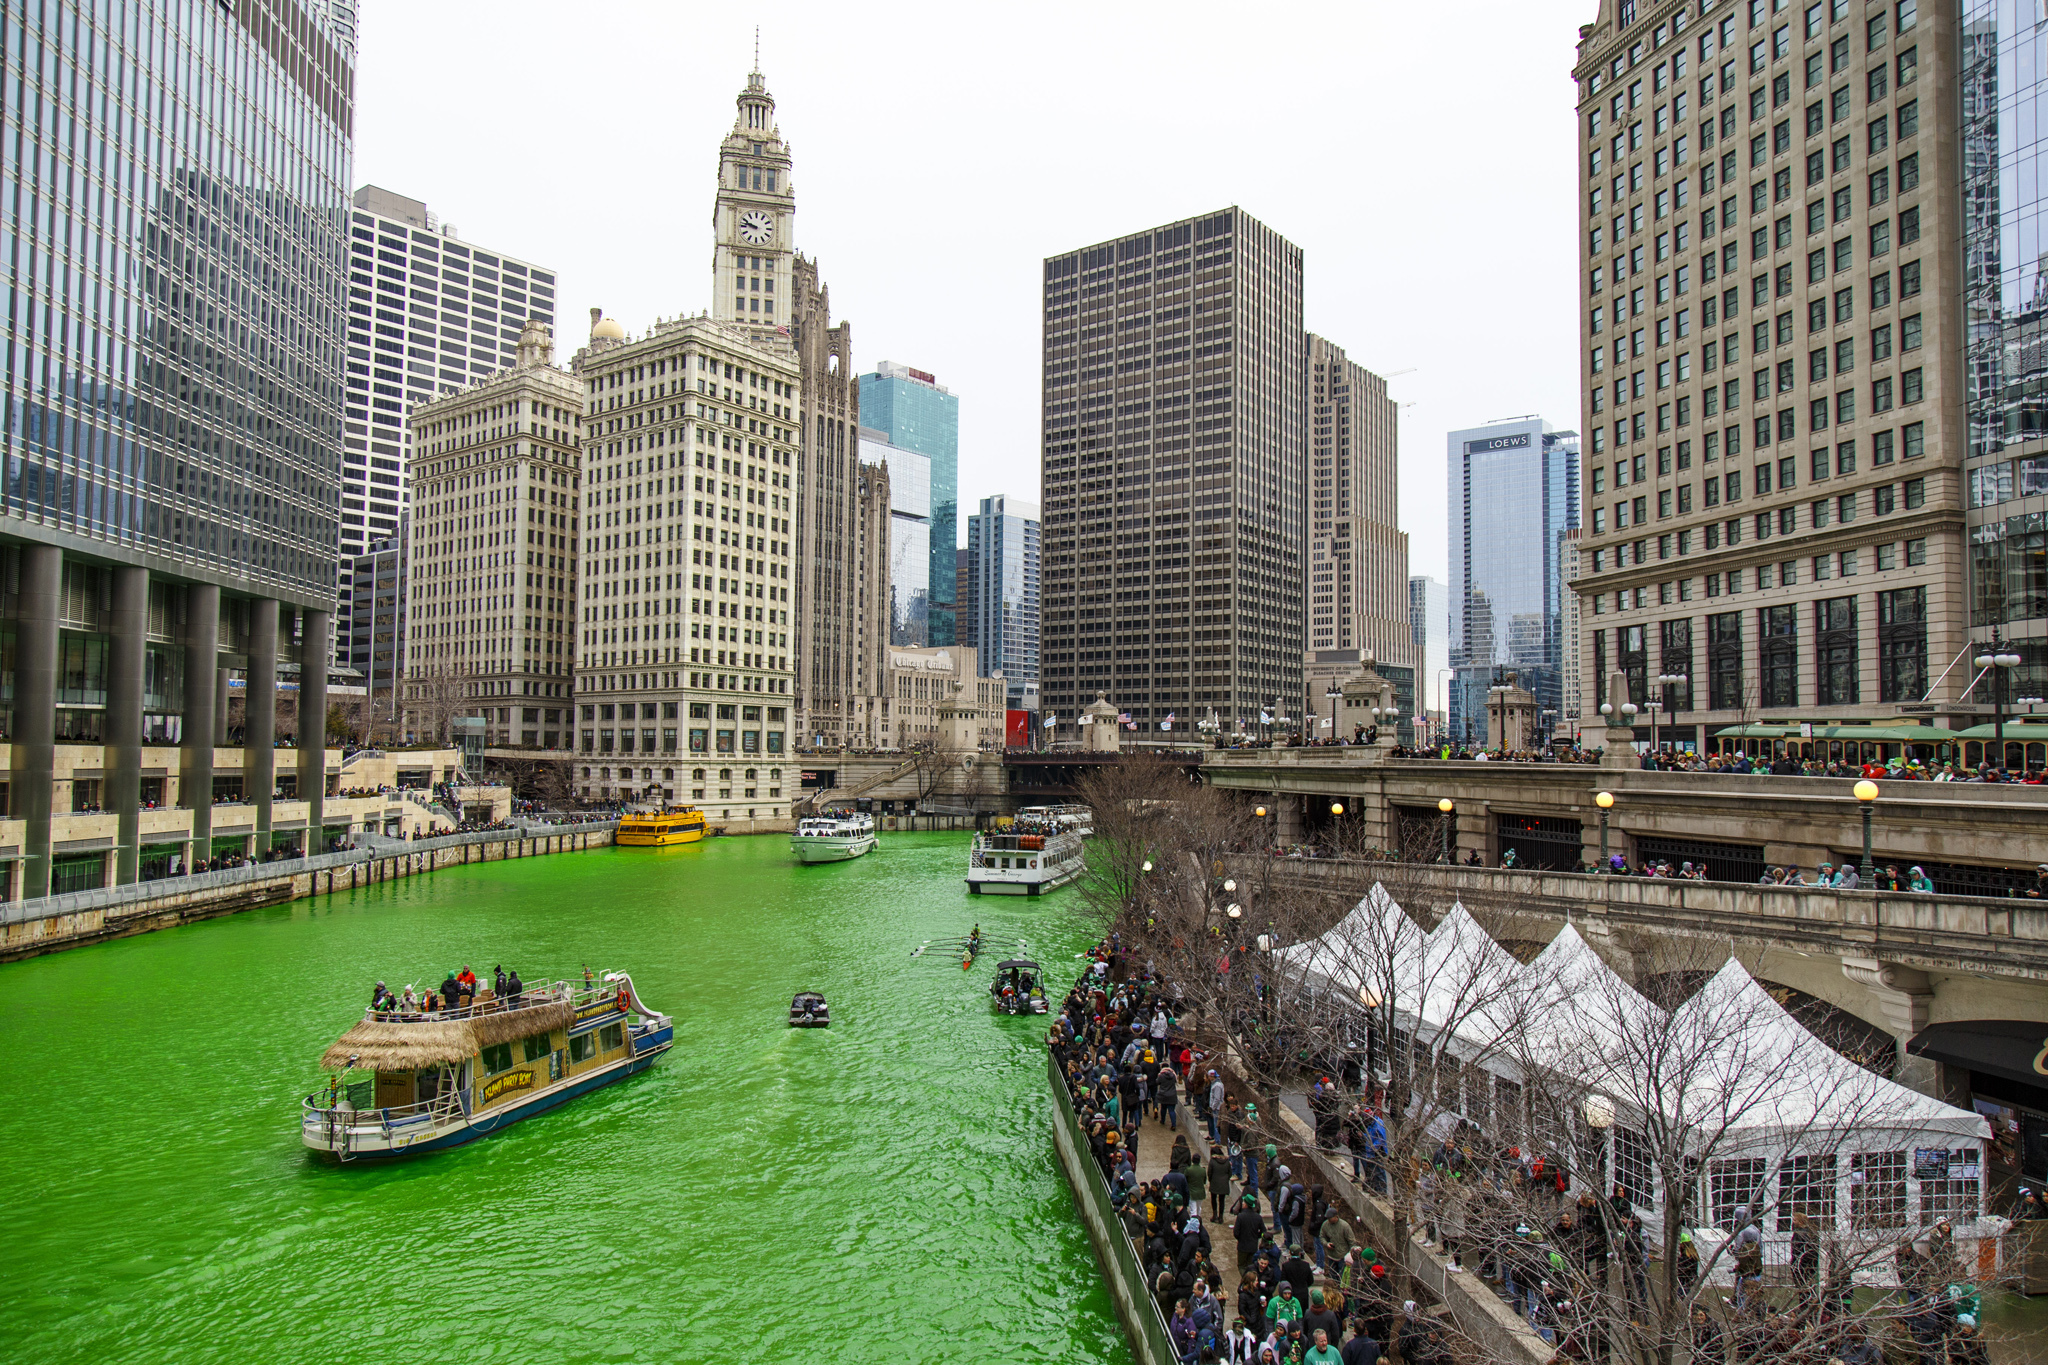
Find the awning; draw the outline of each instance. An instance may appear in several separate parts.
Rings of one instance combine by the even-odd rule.
[[[1959,732],[1921,724],[1831,725],[1812,725],[1811,739],[1850,740],[1879,743],[1948,743],[1961,738]],[[1799,724],[1753,723],[1727,727],[1714,732],[1716,738],[1805,738]]]
[[[1915,1035],[1906,1046],[1909,1054],[1929,1057],[1947,1064],[1983,1072],[2048,1090],[2048,1022],[2009,1020],[1970,1020],[1935,1024]]]
[[[2048,742],[2048,726],[2040,723],[2030,724],[2008,719],[2004,726],[2004,739],[2011,742]],[[1997,738],[1997,728],[1995,724],[1980,724],[1955,733],[1959,739],[1990,740]]]

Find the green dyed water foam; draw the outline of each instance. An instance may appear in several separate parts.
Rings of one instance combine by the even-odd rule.
[[[1063,985],[1088,934],[1064,896],[992,905],[964,894],[965,835],[890,835],[876,854],[850,864],[794,867],[779,838],[719,840],[680,850],[616,850],[476,866],[0,967],[0,1229],[9,1286],[0,1299],[0,1359],[44,1362],[357,1360],[604,1361],[1129,1361],[1128,1351],[1051,1149],[1040,1020],[991,1018],[984,991],[994,962],[1018,932]],[[426,985],[463,963],[517,966],[530,983],[590,967],[630,969],[644,1000],[675,1015],[677,1045],[653,1070],[468,1147],[389,1166],[333,1168],[302,1151],[296,1124],[321,1051],[362,1009],[375,978]],[[938,954],[910,957],[919,941],[962,935],[979,916],[995,949],[971,975]],[[786,1028],[788,997],[800,987],[827,992],[835,1021],[829,1032]]]

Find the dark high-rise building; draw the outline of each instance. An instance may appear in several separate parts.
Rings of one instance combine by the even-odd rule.
[[[4,880],[10,896],[94,886],[234,850],[264,855],[280,842],[315,841],[321,829],[322,747],[301,748],[296,779],[279,772],[278,674],[306,661],[297,711],[323,717],[330,613],[336,601],[337,466],[342,433],[346,247],[355,46],[353,1],[240,0],[235,5],[87,5],[75,0],[31,0],[8,7],[7,154],[0,172],[9,218],[0,559],[9,674],[10,814],[25,822],[20,875]],[[114,830],[81,850],[52,849],[53,806],[114,816]],[[214,745],[230,736],[229,682],[247,676],[242,772],[216,777]],[[307,804],[290,819],[273,843],[273,794],[297,787]],[[101,770],[57,770],[58,743],[95,748]],[[234,811],[226,850],[214,834],[216,797],[225,791],[254,808]],[[146,804],[191,815],[174,830],[153,811],[146,845],[137,816]]]
[[[1250,731],[1266,716],[1298,726],[1301,720],[1307,441],[1301,250],[1250,216],[1233,207],[1044,260],[1042,704],[1067,723],[1100,692],[1146,732],[1165,719]]]

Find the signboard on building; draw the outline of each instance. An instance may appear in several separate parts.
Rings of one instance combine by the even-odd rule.
[[[1476,454],[1528,448],[1530,444],[1530,435],[1526,431],[1518,434],[1464,442],[1465,454]]]

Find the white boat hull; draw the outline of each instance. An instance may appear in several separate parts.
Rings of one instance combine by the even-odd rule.
[[[791,849],[798,862],[808,864],[849,860],[863,856],[875,848],[878,841],[873,833],[849,837],[821,836],[792,836]]]
[[[1043,875],[1033,870],[970,868],[965,881],[971,894],[981,895],[1039,895],[1075,880],[1081,870],[1077,867]]]

